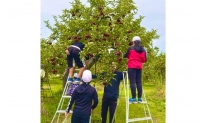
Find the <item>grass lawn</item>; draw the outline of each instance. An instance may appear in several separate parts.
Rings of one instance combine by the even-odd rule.
[[[152,84],[144,83],[143,86],[148,104],[154,123],[165,123],[165,86],[156,86]],[[45,92],[41,94],[41,123],[50,123],[55,113],[62,94],[62,81],[60,77],[52,77],[50,80],[51,87],[53,92],[53,97],[42,97],[43,94],[47,94],[48,96],[48,92],[45,93]],[[122,84],[121,83],[120,89],[120,93],[119,104],[117,108],[116,115],[116,123],[125,123],[126,111],[125,95],[124,92]],[[92,117],[93,123],[101,123],[100,119],[101,113],[101,106],[103,91],[103,85],[101,84],[95,84],[98,93],[99,103],[97,107],[94,111]],[[130,106],[130,117],[128,118],[144,117],[143,105],[139,104],[137,105],[133,104],[131,105]],[[68,99],[65,99],[65,101],[63,105],[63,109],[64,111],[68,103]],[[61,118],[60,123],[64,120],[64,114],[61,114]],[[70,119],[71,115],[70,116],[65,123],[69,122],[70,123]],[[139,121],[141,122],[136,122],[139,123],[146,123],[146,121]],[[92,86],[95,83],[91,83]],[[110,119],[107,119],[107,123],[108,121]],[[44,86],[45,88],[45,84],[44,82]]]

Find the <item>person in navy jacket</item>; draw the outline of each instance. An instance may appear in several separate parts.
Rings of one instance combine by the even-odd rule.
[[[129,48],[126,53],[124,57],[128,58],[127,66],[128,68],[128,75],[130,82],[131,91],[132,95],[132,98],[129,99],[130,102],[135,103],[138,101],[138,102],[142,102],[142,70],[142,64],[147,61],[146,54],[146,53],[145,49],[141,46],[140,47],[141,41],[141,40],[139,36],[135,36],[132,41],[134,45],[130,47]],[[138,96],[138,100],[136,100],[136,88],[137,86]]]
[[[112,119],[114,121],[113,117],[114,117],[115,110],[117,105],[117,100],[119,96],[119,89],[120,81],[123,80],[123,73],[119,71],[116,70],[116,67],[113,61],[112,66],[112,68],[111,69],[115,75],[113,79],[111,79],[111,84],[113,85],[107,84],[105,84],[104,87],[104,91],[102,101],[101,115],[102,119],[102,123],[106,123],[108,108],[109,108],[110,117],[109,118],[109,123],[112,123]],[[105,73],[102,74],[103,77],[103,74],[107,74]]]
[[[71,121],[71,123],[89,123],[90,117],[92,110],[94,110],[98,104],[98,96],[95,88],[90,85],[89,83],[92,79],[92,75],[91,71],[87,70],[86,69],[83,73],[82,78],[83,84],[81,84],[77,86],[72,94],[71,98],[66,109],[66,113],[65,114],[67,118],[69,113],[69,112],[74,102],[75,102],[72,116]],[[92,101],[94,101],[93,103],[92,105]]]

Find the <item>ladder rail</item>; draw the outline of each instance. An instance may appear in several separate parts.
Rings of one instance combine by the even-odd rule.
[[[152,123],[154,123],[152,118],[148,104],[149,103],[146,103],[147,108],[148,112],[150,118],[151,116],[151,119]],[[143,95],[146,102],[148,102],[146,100],[145,92]],[[143,92],[144,92],[144,91],[143,90]]]
[[[58,105],[55,113],[51,122],[52,123],[53,123],[54,119],[55,120],[57,113],[58,113],[57,123],[59,122],[60,117],[60,113],[63,113],[58,111],[61,111],[64,103],[64,99],[67,98],[71,98],[71,96],[64,96],[67,94],[67,90],[68,90],[71,83],[68,83],[66,82],[64,89],[62,93],[61,98]],[[75,71],[79,71],[81,69],[74,69]],[[68,119],[64,119],[63,122],[66,120]],[[68,77],[69,79],[69,74]],[[91,118],[90,119],[91,121]]]
[[[60,100],[55,114],[54,115],[52,120],[51,123],[53,123],[54,120],[57,114],[58,109],[59,111],[60,105],[61,105],[63,101],[63,97],[62,97],[65,93],[65,91],[68,85],[68,83],[66,83],[64,89],[64,91],[63,92]],[[60,115],[60,114],[59,113],[59,115]],[[59,117],[58,118],[59,120]]]
[[[145,115],[147,118],[147,114],[145,105],[143,105]],[[143,91],[143,96],[144,100],[146,103],[147,105],[147,103],[146,99],[144,95],[145,95],[144,90]],[[148,123],[148,119],[147,122]]]
[[[131,86],[129,85],[128,72],[127,72],[127,81],[126,82],[127,82],[127,97],[126,97],[126,102],[129,102],[129,87]],[[127,112],[127,117],[126,117],[127,118],[127,121],[126,122],[128,122],[128,119],[129,119],[129,104],[128,103],[126,103],[127,104],[127,111],[126,111]],[[127,111],[128,111],[128,112]]]
[[[129,95],[130,91],[129,93],[130,83],[128,77],[128,73],[127,71],[123,71],[123,78],[125,73],[127,74],[126,79],[124,79],[123,83],[125,88],[125,92],[126,108],[126,123],[132,122],[143,121],[141,120],[146,120],[147,122],[148,123],[148,122],[150,119],[152,123],[153,123],[153,120],[151,115],[150,110],[148,106],[148,105],[145,94],[144,89],[143,92],[143,98],[144,100],[140,103],[136,103],[138,104],[142,104],[144,109],[145,117],[139,118],[137,118],[129,119],[129,105],[132,103],[129,103]],[[145,110],[149,110],[148,111],[149,118],[147,115],[147,111]]]

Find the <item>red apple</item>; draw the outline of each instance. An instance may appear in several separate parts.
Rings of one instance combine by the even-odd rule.
[[[50,45],[52,45],[52,42],[47,43]]]
[[[89,34],[87,34],[86,33],[85,38],[91,38]]]
[[[56,59],[52,57],[50,60],[53,61]]]
[[[121,62],[122,60],[122,58],[118,58],[118,61]]]
[[[129,41],[129,46],[133,45],[133,44],[132,40],[130,43]]]
[[[116,52],[117,55],[120,56],[121,52],[117,51],[119,52]]]
[[[93,54],[90,54],[90,57],[93,57]]]
[[[74,39],[77,39],[78,37],[79,36],[74,36]]]
[[[102,12],[100,12],[100,15],[104,15],[104,13]]]
[[[52,70],[52,72],[54,75],[57,71],[56,70]]]
[[[119,19],[118,17],[117,22],[120,22],[120,18]]]
[[[103,82],[103,85],[107,85],[107,82]]]
[[[104,34],[105,37],[109,37],[111,35],[108,33],[104,33]]]

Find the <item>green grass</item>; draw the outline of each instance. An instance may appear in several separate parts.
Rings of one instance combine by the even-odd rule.
[[[154,123],[165,123],[165,87],[163,86],[156,86],[152,84],[145,83],[143,86],[148,104]],[[41,123],[50,123],[54,115],[61,97],[62,93],[62,82],[61,78],[57,77],[53,77],[50,81],[51,86],[53,93],[53,97],[41,97]],[[122,84],[121,83],[120,89],[120,93],[119,104],[117,108],[116,115],[116,123],[125,123],[126,111],[125,95]],[[95,86],[98,92],[99,103],[96,109],[94,110],[92,118],[93,121],[97,121],[94,123],[101,123],[100,119],[101,113],[101,106],[103,91],[103,85],[101,84],[95,84]],[[138,104],[138,105],[133,104],[131,105],[130,106],[130,117],[128,118],[144,117],[144,112],[142,104]],[[68,101],[66,98],[65,101],[63,105],[63,111],[66,108]],[[64,114],[61,114],[61,119],[63,119],[59,121],[64,121]],[[146,121],[140,122],[136,122],[139,123],[146,123]],[[71,114],[70,117],[66,120],[70,121]],[[93,85],[92,82],[91,85]],[[48,92],[45,93],[48,94]],[[107,121],[109,120],[108,118]]]

